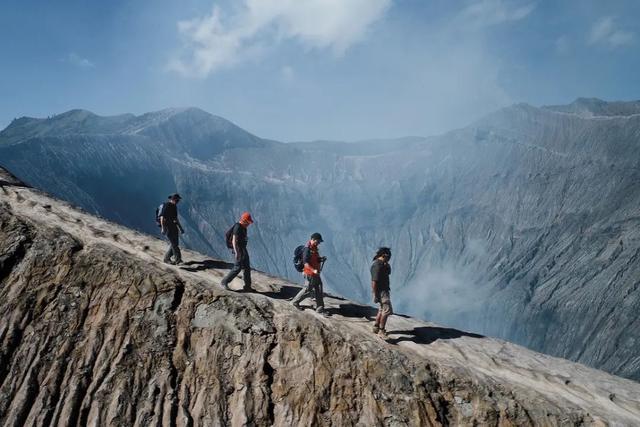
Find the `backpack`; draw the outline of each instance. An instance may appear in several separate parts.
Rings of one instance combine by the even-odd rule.
[[[296,271],[301,272],[303,271],[304,267],[303,255],[305,247],[304,245],[299,245],[301,246],[296,247],[294,251],[294,254],[293,261]]]
[[[162,203],[156,208],[155,213],[155,220],[158,227],[161,227],[161,222],[160,217],[163,211],[165,204],[166,203]]]
[[[227,248],[232,249],[233,249],[232,239],[233,237],[233,231],[235,227],[235,224],[229,228],[226,232],[225,235],[225,239]]]

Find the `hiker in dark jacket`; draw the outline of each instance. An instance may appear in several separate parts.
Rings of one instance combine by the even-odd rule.
[[[387,338],[386,325],[387,319],[393,312],[390,297],[390,284],[389,277],[391,273],[391,266],[388,264],[391,257],[391,249],[386,247],[381,247],[375,254],[371,268],[371,283],[374,303],[379,304],[379,308],[373,328],[373,332],[384,338]]]
[[[251,271],[249,255],[247,249],[247,228],[254,222],[249,212],[244,212],[237,223],[233,226],[231,233],[231,245],[234,256],[234,265],[230,272],[223,278],[221,284],[225,289],[229,290],[228,284],[242,271],[244,283],[243,291],[251,291]]]
[[[181,197],[178,193],[168,196],[168,202],[164,203],[161,211],[159,215],[160,220],[161,232],[168,238],[170,245],[164,257],[164,263],[177,265],[183,263],[179,246],[179,232],[184,234],[184,230],[181,225],[178,216],[177,204],[181,201]]]
[[[300,302],[304,299],[312,295],[315,297],[316,305],[316,311],[321,314],[325,312],[323,297],[323,286],[320,274],[322,268],[322,264],[327,258],[321,257],[318,250],[318,246],[323,240],[320,233],[313,233],[305,247],[302,255],[304,264],[303,273],[307,285],[293,298],[292,303],[296,308],[300,309]]]

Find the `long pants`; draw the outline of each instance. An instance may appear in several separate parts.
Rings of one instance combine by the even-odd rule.
[[[179,232],[177,226],[167,226],[166,229],[166,236],[170,244],[164,258],[164,262],[169,262],[174,255],[176,263],[177,262],[182,260],[181,253],[179,246]]]
[[[323,286],[322,281],[319,275],[314,276],[305,276],[306,282],[306,287],[301,290],[294,298],[292,301],[292,303],[297,305],[304,299],[313,295],[315,299],[316,303],[316,308],[324,308],[323,293]]]
[[[252,283],[251,278],[251,274],[250,259],[248,253],[245,248],[245,250],[243,250],[239,259],[236,259],[233,268],[229,272],[222,280],[221,284],[225,287],[241,272],[243,273],[244,287],[246,289],[250,289]]]

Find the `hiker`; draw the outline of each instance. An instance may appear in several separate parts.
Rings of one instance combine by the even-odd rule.
[[[379,304],[379,308],[373,328],[373,332],[384,338],[388,337],[386,330],[386,323],[388,318],[393,312],[390,297],[390,284],[389,277],[391,273],[391,266],[388,264],[391,257],[391,250],[387,247],[382,247],[377,250],[371,266],[371,283],[374,303]]]
[[[244,283],[243,291],[251,291],[251,271],[249,255],[247,249],[247,228],[254,222],[249,212],[244,212],[237,223],[228,231],[226,236],[227,240],[227,246],[233,251],[234,257],[234,265],[230,272],[223,278],[221,284],[225,289],[229,290],[228,284],[242,271]]]
[[[166,236],[169,241],[170,245],[164,257],[164,262],[168,264],[178,265],[183,263],[179,246],[179,231],[184,235],[184,230],[181,225],[178,216],[177,204],[181,201],[181,197],[178,193],[168,196],[168,202],[164,203],[159,214],[161,231]],[[171,260],[173,256],[175,259]]]
[[[316,232],[311,235],[310,239],[304,247],[302,256],[303,266],[303,274],[307,285],[293,298],[292,303],[296,308],[300,309],[300,302],[304,299],[312,295],[315,297],[316,305],[316,312],[324,314],[325,310],[323,298],[323,286],[320,274],[324,262],[327,258],[319,256],[318,246],[323,240],[321,234]]]

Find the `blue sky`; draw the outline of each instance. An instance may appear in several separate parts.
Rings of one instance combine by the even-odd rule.
[[[450,1],[438,0],[176,0],[96,1],[4,0],[0,12],[0,129],[19,116],[45,117],[79,107],[104,115],[132,112],[137,114],[169,107],[195,106],[221,116],[262,137],[286,141],[321,139],[349,140],[435,134],[466,125],[489,112],[512,103],[527,102],[536,105],[569,103],[578,97],[597,97],[609,100],[640,100],[640,1],[568,0],[564,1],[506,0]]]

